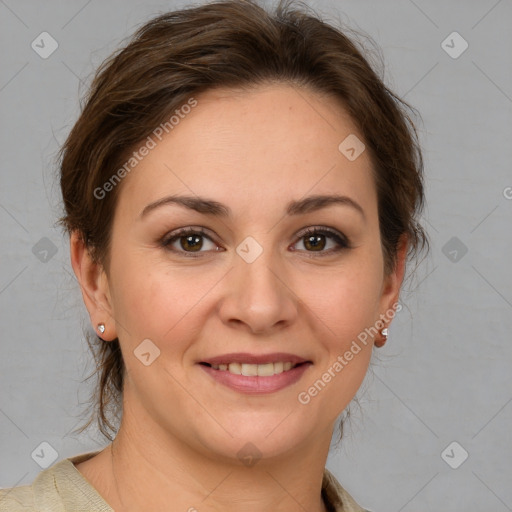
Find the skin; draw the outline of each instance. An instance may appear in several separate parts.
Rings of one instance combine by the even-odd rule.
[[[372,352],[372,339],[306,406],[298,401],[298,394],[313,384],[367,327],[371,326],[397,302],[405,268],[406,242],[402,242],[395,271],[385,276],[378,221],[377,197],[367,150],[351,163],[337,148],[350,133],[364,139],[337,100],[279,83],[243,91],[213,90],[197,97],[198,104],[122,182],[114,220],[109,269],[94,263],[76,232],[71,237],[71,261],[93,324],[105,323],[104,340],[119,338],[126,367],[123,420],[115,441],[95,457],[76,466],[116,511],[143,510],[173,510],[224,511],[322,511],[321,482],[335,421],[354,396],[366,373]],[[216,382],[197,364],[200,360],[230,352],[268,353],[290,352],[313,362],[297,383],[274,393],[259,395],[241,394]],[[169,195],[201,196],[224,204],[232,210],[232,217],[219,218],[170,204],[156,208],[140,219],[141,211],[149,204]],[[308,196],[334,193],[350,197],[364,209],[364,216],[348,205],[332,205],[300,215],[286,215],[285,204]],[[187,257],[179,238],[167,249],[159,241],[171,232],[187,227],[203,227],[207,236],[197,258]],[[330,227],[349,239],[350,248],[329,252],[338,245],[329,237],[320,235],[321,249],[312,248],[299,233],[310,226]],[[142,340],[149,338],[160,350],[160,355],[149,367],[142,364],[132,353]],[[238,245],[250,235],[264,250],[253,263],[247,263],[235,252]],[[242,465],[236,453],[250,441],[263,457],[252,467]]]

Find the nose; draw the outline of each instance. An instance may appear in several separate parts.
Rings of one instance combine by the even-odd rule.
[[[248,263],[240,258],[226,279],[223,297],[219,310],[220,317],[224,324],[255,334],[270,334],[291,325],[296,319],[298,315],[298,299],[288,283],[282,266],[264,251],[255,262]]]

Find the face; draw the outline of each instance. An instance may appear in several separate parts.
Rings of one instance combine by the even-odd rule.
[[[201,452],[231,458],[249,441],[266,456],[277,456],[331,433],[335,420],[353,398],[366,373],[372,350],[371,337],[366,344],[356,340],[396,301],[400,282],[394,275],[385,276],[378,221],[377,197],[367,150],[352,162],[337,148],[349,134],[361,135],[337,101],[283,85],[260,87],[251,92],[211,91],[196,97],[198,103],[123,180],[114,217],[109,269],[104,286],[115,333],[119,338],[127,371],[125,383],[125,411],[130,411],[149,426]]]

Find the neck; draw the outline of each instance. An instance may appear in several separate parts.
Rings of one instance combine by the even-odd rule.
[[[226,460],[203,454],[160,429],[142,430],[126,410],[121,427],[116,438],[110,447],[109,503],[118,512],[129,512],[137,510],[168,510],[171,502],[173,509],[191,512],[237,511],[256,512],[271,510],[278,512],[312,511],[326,512],[321,496],[322,478],[333,428],[286,456],[258,460],[254,465],[242,465],[240,461]]]

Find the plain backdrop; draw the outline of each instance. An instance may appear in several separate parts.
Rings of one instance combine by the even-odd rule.
[[[508,0],[455,1],[395,0],[319,0],[306,2],[329,22],[345,24],[370,36],[382,50],[385,82],[421,112],[420,135],[424,152],[428,206],[422,219],[432,241],[432,252],[406,284],[402,297],[404,308],[394,320],[387,345],[374,356],[370,371],[358,394],[360,407],[353,403],[343,442],[331,448],[327,466],[360,504],[374,511],[512,511],[512,273],[510,269],[512,242],[512,51],[512,2]],[[93,428],[79,436],[72,432],[80,423],[93,382],[83,380],[94,368],[81,330],[89,323],[69,262],[68,241],[55,223],[62,210],[54,158],[79,113],[79,101],[95,68],[141,24],[158,13],[191,4],[187,2],[1,0],[0,5],[0,108],[1,130],[0,163],[0,318],[0,487],[30,483],[41,470],[32,454],[46,441],[61,459],[106,445]],[[44,36],[46,52],[57,43],[57,49],[45,59],[32,46]]]

